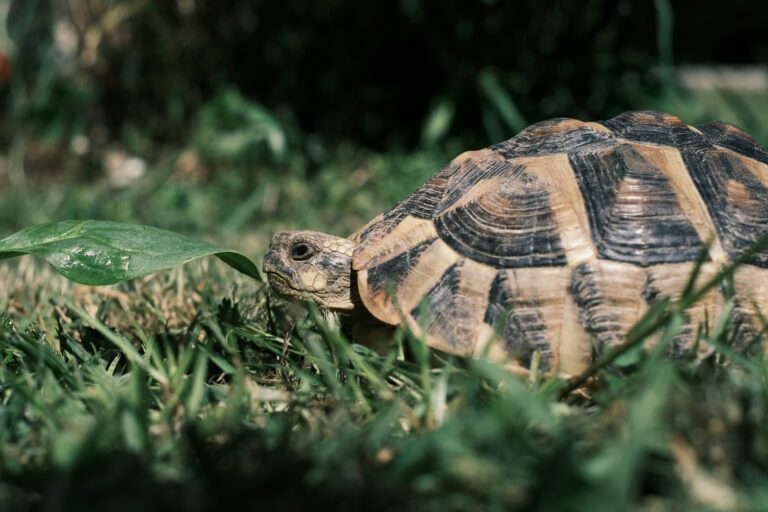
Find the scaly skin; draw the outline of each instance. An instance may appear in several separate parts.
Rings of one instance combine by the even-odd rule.
[[[354,243],[349,240],[322,233],[310,231],[277,232],[272,238],[269,249],[265,257],[263,269],[272,288],[280,295],[286,298],[314,302],[323,308],[338,312],[353,312],[359,300],[353,300],[352,263]]]

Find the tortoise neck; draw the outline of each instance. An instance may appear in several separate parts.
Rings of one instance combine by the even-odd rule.
[[[370,325],[381,324],[381,322],[370,313],[364,305],[359,292],[357,278],[357,272],[352,269],[350,277],[350,301],[354,307],[350,309],[338,311],[340,323],[342,327],[356,325]]]

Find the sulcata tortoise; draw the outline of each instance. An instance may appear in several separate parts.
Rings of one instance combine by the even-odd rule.
[[[535,353],[539,371],[572,375],[585,370],[597,354],[623,342],[626,332],[657,298],[679,296],[702,254],[706,255],[697,282],[703,282],[761,237],[768,223],[768,154],[755,140],[731,124],[716,122],[691,127],[667,113],[629,112],[606,121],[588,122],[562,118],[536,123],[506,142],[459,155],[415,192],[346,239],[310,231],[281,232],[274,235],[263,268],[274,291],[287,298],[316,302],[320,307],[342,313],[342,324],[352,338],[362,342],[380,327],[404,324],[434,348],[464,356],[486,352],[504,359],[514,371],[528,372]],[[761,328],[754,307],[768,314],[768,252],[758,252],[735,272],[731,288],[736,348],[743,348]],[[686,311],[686,323],[669,348],[673,355],[692,351],[700,324],[713,326],[724,306],[725,286],[714,289]],[[705,357],[707,346],[702,343],[695,355]]]

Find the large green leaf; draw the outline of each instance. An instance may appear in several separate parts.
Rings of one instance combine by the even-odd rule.
[[[0,259],[30,254],[43,257],[60,273],[72,281],[90,285],[101,285],[112,284],[174,267],[204,256],[214,255],[238,271],[261,281],[259,270],[252,260],[240,253],[201,241],[190,239],[172,232],[148,226],[102,221],[85,220],[81,221],[67,221],[31,227],[18,232],[0,241]]]

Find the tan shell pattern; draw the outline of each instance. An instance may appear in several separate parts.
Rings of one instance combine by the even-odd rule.
[[[535,124],[506,142],[458,156],[409,197],[353,234],[357,246],[353,260],[362,301],[375,317],[391,325],[406,322],[417,335],[424,335],[432,347],[465,356],[488,350],[524,373],[537,352],[540,370],[572,374],[583,370],[604,348],[621,343],[627,331],[659,296],[679,296],[701,251],[708,247],[708,259],[699,278],[703,281],[762,235],[768,224],[768,152],[734,125],[718,122],[693,127],[670,115],[654,112],[629,112],[607,121],[593,123],[560,118]],[[734,320],[737,330],[736,345],[745,345],[759,328],[754,307],[768,315],[768,251],[758,254],[736,273]],[[687,325],[674,342],[672,352],[681,353],[692,347],[699,324],[716,322],[724,302],[723,290],[715,290],[687,311]]]

